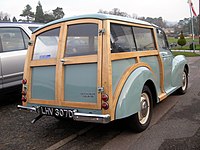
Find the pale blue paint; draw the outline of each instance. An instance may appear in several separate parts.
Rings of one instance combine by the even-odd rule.
[[[128,68],[135,64],[135,59],[123,59],[125,60],[120,60],[112,61],[112,87],[113,93],[114,93],[119,82],[123,74]]]
[[[157,56],[150,56],[146,57],[142,57],[141,59],[141,62],[143,62],[149,65],[151,68],[155,76],[155,84],[157,95],[160,95],[161,94],[160,85],[160,72],[161,72]]]
[[[55,100],[55,66],[50,66],[46,67],[33,67],[32,70],[32,88],[31,87],[32,98],[37,99],[51,100]]]
[[[64,75],[64,99],[71,102],[84,102],[97,103],[97,63],[92,63],[94,64],[88,64],[72,65],[68,65],[63,68],[65,68]]]
[[[139,67],[141,68],[138,68],[134,71],[131,74],[124,85],[119,98],[116,109],[116,118],[114,119],[119,119],[127,117],[140,111],[140,98],[142,91],[143,88],[146,81],[151,80],[155,83],[154,81],[154,77],[152,73],[148,68],[144,67]]]

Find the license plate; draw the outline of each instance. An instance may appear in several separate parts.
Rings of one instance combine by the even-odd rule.
[[[73,110],[59,108],[45,107],[40,107],[40,114],[43,115],[54,116],[66,118],[73,118],[74,112]]]

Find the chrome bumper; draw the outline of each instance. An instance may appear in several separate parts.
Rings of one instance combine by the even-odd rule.
[[[103,115],[96,114],[80,113],[76,111],[75,111],[73,115],[73,120],[78,121],[90,122],[97,123],[104,123],[102,124],[109,123],[111,120],[110,116],[109,114]],[[20,110],[24,110],[37,113],[40,113],[40,107],[34,108],[36,107],[28,107],[19,105],[16,107]]]

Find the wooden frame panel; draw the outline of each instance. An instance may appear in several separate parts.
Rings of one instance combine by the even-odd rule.
[[[102,35],[99,35],[98,33],[98,51],[97,55],[76,56],[66,57],[64,57],[65,48],[65,44],[67,43],[64,43],[62,49],[63,49],[60,59],[64,59],[64,63],[59,62],[61,63],[59,64],[63,66],[61,67],[59,73],[62,72],[62,75],[60,79],[60,84],[61,90],[60,105],[65,106],[71,107],[97,109],[101,109],[101,94],[99,93],[97,93],[97,103],[79,102],[73,102],[65,100],[64,99],[64,67],[65,65],[80,64],[97,63],[97,87],[100,86],[101,86],[101,71],[102,53]],[[63,41],[67,42],[66,41],[67,35],[67,28],[69,25],[80,24],[90,23],[94,23],[98,25],[98,29],[102,29],[102,21],[95,19],[80,19],[82,20],[78,20],[70,21],[65,23],[65,31],[66,35],[64,37]]]

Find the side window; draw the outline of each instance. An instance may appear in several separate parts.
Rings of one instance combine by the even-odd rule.
[[[166,41],[167,41],[166,38],[165,34],[162,30],[158,29],[157,30],[157,35],[158,41],[158,45],[160,49],[168,49],[168,45]]]
[[[111,51],[112,53],[127,52],[136,51],[136,48],[133,36],[133,32],[131,27],[123,25],[111,24]]]
[[[143,28],[139,27],[133,27],[135,37],[136,41],[137,49],[140,51],[150,50],[154,50],[156,49],[155,46],[155,42],[153,37],[153,33],[152,29]]]
[[[28,36],[24,33],[23,33],[22,29],[18,28],[0,28],[0,36],[1,48],[3,52],[19,50],[26,49],[27,47],[28,42],[27,41],[29,40]]]
[[[67,36],[67,40],[66,44],[65,57],[72,56],[77,56],[88,55],[97,54],[98,44],[98,26],[97,24],[88,23],[84,24],[68,25]]]
[[[23,31],[22,32],[23,37],[25,46],[26,50],[28,47],[29,38],[27,34]]]
[[[46,59],[56,58],[57,51],[58,47],[58,43],[59,39],[60,28],[55,28],[57,29],[53,29],[42,33],[38,35],[37,35],[34,49],[33,60],[37,60]]]

